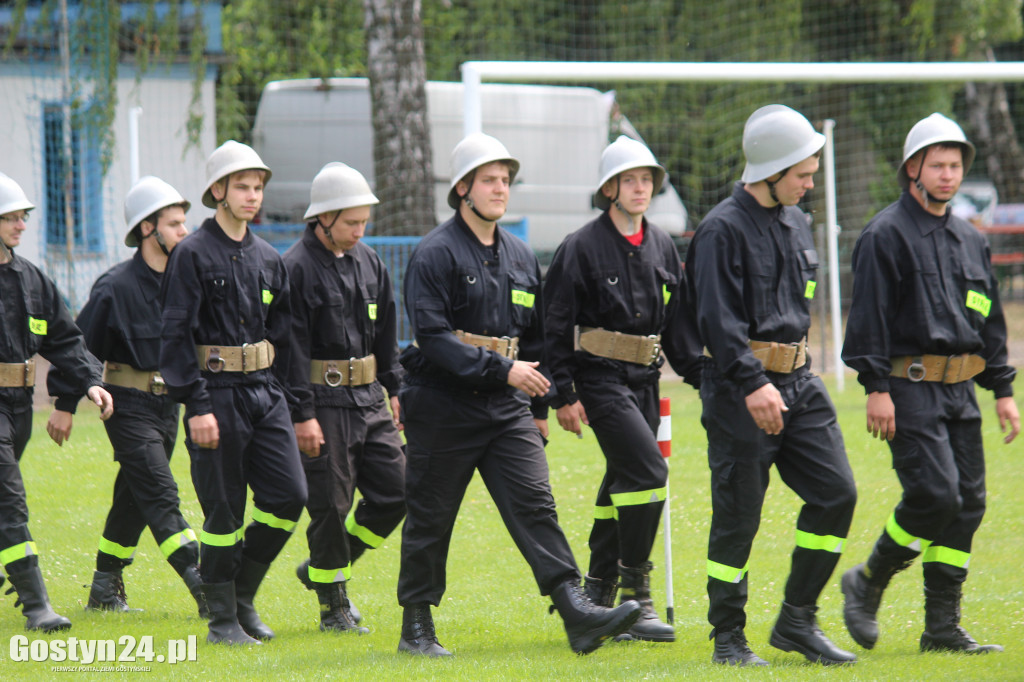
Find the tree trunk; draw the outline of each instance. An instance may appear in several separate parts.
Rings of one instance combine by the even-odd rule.
[[[996,188],[1000,202],[1011,203],[1024,201],[1024,155],[1015,130],[1004,85],[999,82],[966,83],[965,94],[971,131],[970,138],[977,148],[977,159],[985,159],[985,172]],[[994,61],[993,52],[988,50],[988,61]]]
[[[434,178],[425,88],[425,55],[420,0],[365,0],[367,60],[371,96],[376,176],[375,192],[381,202],[375,211],[373,234],[378,235],[424,235],[437,224],[434,214]]]

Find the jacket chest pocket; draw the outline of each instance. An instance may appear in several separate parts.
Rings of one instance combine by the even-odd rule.
[[[992,301],[989,288],[989,276],[983,267],[971,262],[965,262],[962,273],[964,294],[963,302],[968,311],[969,316],[983,322],[989,315],[991,311]]]
[[[819,261],[816,249],[806,249],[799,251],[800,276],[798,281],[799,289],[798,293],[805,299],[809,301],[814,298],[818,282]]]
[[[775,259],[771,253],[756,253],[747,262],[749,295],[754,307],[753,313],[756,319],[760,319],[771,314],[775,308],[775,298],[777,294],[777,271]]]
[[[615,319],[616,315],[628,317],[624,304],[627,296],[626,291],[626,285],[621,270],[614,268],[597,269],[592,276],[591,286],[597,309],[602,319],[602,324],[619,325],[626,323],[626,319]]]
[[[231,287],[231,280],[229,274],[223,271],[217,271],[208,275],[202,282],[202,286],[205,299],[213,305],[218,306],[222,305],[228,298],[228,292]]]
[[[513,271],[509,273],[509,284],[511,313],[514,323],[521,329],[529,326],[535,310],[537,294],[539,287],[539,280],[529,273]]]
[[[456,271],[455,285],[452,292],[452,308],[455,313],[464,310],[472,303],[477,302],[484,296],[485,284],[482,280],[480,271],[474,268],[460,267]]]

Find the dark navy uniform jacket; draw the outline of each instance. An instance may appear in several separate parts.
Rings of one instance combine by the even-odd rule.
[[[289,337],[291,322],[288,275],[280,255],[266,242],[248,230],[240,243],[227,236],[214,218],[209,218],[194,232],[181,241],[171,253],[160,292],[163,309],[160,370],[171,397],[186,404],[186,417],[213,413],[207,386],[229,386],[241,383],[266,383],[274,380],[272,372],[284,378],[289,362],[290,350]],[[195,345],[239,346],[256,343],[268,339],[275,347],[277,356],[272,369],[248,373],[236,372],[213,373],[199,368]],[[286,390],[290,404],[294,400]]]
[[[147,265],[140,252],[136,252],[133,258],[119,263],[100,276],[93,285],[89,299],[76,319],[89,350],[101,361],[110,361],[127,365],[146,372],[156,371],[159,366],[161,319],[159,293],[162,274],[155,271]],[[66,374],[52,366],[47,381],[50,394],[57,397],[55,408],[73,413],[82,395],[75,392]],[[125,400],[148,403],[157,408],[170,398],[158,396],[131,389],[107,385],[119,407],[123,407]]]
[[[408,373],[407,382],[481,391],[508,390],[526,400],[527,396],[506,383],[513,361],[488,350],[463,343],[451,333],[455,330],[496,337],[519,337],[519,360],[544,362],[543,304],[538,259],[526,244],[500,227],[496,227],[496,238],[493,246],[484,246],[458,213],[427,234],[418,245],[410,260],[404,282],[405,303],[417,342],[402,351],[401,362]]]
[[[360,242],[339,259],[318,240],[314,222],[309,225],[300,239],[282,256],[290,276],[291,304],[293,317],[291,366],[289,383],[298,405],[292,416],[294,421],[299,422],[315,418],[315,406],[344,407],[375,405],[384,399],[381,385],[393,396],[397,396],[401,378],[401,369],[398,363],[396,310],[391,279],[382,261],[371,248]],[[334,360],[364,357],[372,353],[376,356],[378,382],[363,386],[333,388],[311,384],[310,379],[310,359]]]
[[[806,335],[811,323],[810,306],[817,284],[818,258],[809,224],[809,217],[795,206],[762,207],[741,183],[736,183],[731,197],[719,203],[698,226],[687,253],[686,270],[701,337],[720,373],[740,385],[746,396],[774,379],[781,380],[783,375],[769,375],[747,345],[749,340],[785,343],[799,342]]]
[[[842,356],[845,363],[857,371],[866,392],[889,392],[890,357],[926,354],[948,355],[972,353],[983,356],[988,366],[974,379],[981,387],[992,390],[997,397],[1013,396],[1012,383],[1017,371],[1007,364],[1007,332],[987,240],[972,224],[947,212],[942,218],[928,213],[907,191],[871,220],[858,239],[853,253],[854,289]]]
[[[575,401],[574,379],[616,380],[633,386],[659,381],[662,358],[647,366],[599,357],[582,351],[574,351],[575,326],[598,327],[627,334],[646,336],[661,334],[663,351],[673,369],[689,383],[699,387],[702,348],[689,308],[685,303],[686,295],[682,265],[674,244],[666,233],[644,220],[642,244],[634,246],[620,234],[606,212],[566,238],[557,250],[547,273],[544,292],[547,308],[548,359],[558,395],[551,403],[554,408]]]
[[[0,363],[23,363],[38,353],[53,365],[66,372],[70,384],[78,395],[85,395],[89,387],[102,384],[102,365],[87,349],[79,329],[75,324],[56,285],[33,264],[13,254],[10,263],[0,265]],[[15,406],[31,405],[33,388],[0,387],[0,400]]]

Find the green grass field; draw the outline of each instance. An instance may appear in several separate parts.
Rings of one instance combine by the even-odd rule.
[[[864,559],[901,493],[885,446],[869,438],[864,427],[864,397],[850,374],[844,394],[833,394],[860,493],[847,550],[819,604],[822,628],[839,645],[858,654],[856,666],[824,670],[767,645],[789,567],[798,499],[776,479],[770,487],[751,562],[747,634],[755,651],[773,664],[767,669],[741,670],[711,665],[706,616],[705,561],[710,508],[704,432],[699,423],[699,401],[694,391],[676,382],[663,384],[664,393],[672,398],[674,442],[671,470],[672,543],[677,642],[673,644],[611,643],[586,658],[570,651],[559,618],[547,613],[548,600],[539,597],[529,569],[513,545],[478,477],[473,481],[461,510],[449,562],[448,591],[434,617],[441,642],[457,655],[451,661],[419,660],[396,653],[402,615],[395,598],[400,539],[398,532],[356,564],[349,591],[372,631],[366,636],[320,634],[316,599],[294,579],[294,566],[306,556],[305,518],[264,582],[256,603],[265,621],[278,633],[273,643],[250,649],[207,646],[205,624],[195,616],[194,603],[148,534],[143,537],[134,565],[125,572],[130,604],[141,613],[115,614],[83,611],[115,471],[105,434],[92,406],[81,408],[70,443],[59,449],[44,434],[48,409],[36,413],[35,435],[22,461],[32,525],[53,606],[74,621],[72,630],[52,636],[24,632],[24,617],[12,608],[13,594],[0,598],[0,626],[6,646],[0,655],[0,680],[37,679],[54,675],[53,662],[12,661],[11,637],[28,634],[28,640],[151,638],[154,655],[166,653],[169,641],[197,635],[197,661],[120,663],[148,667],[149,673],[109,673],[121,678],[136,675],[193,679],[500,680],[558,680],[703,679],[739,676],[765,679],[910,680],[1024,680],[1024,582],[1021,577],[1024,524],[1024,437],[1008,447],[1002,443],[990,393],[980,390],[988,452],[989,512],[976,539],[964,603],[964,623],[979,641],[1004,643],[1007,653],[978,657],[918,653],[918,641],[924,622],[919,563],[898,577],[886,594],[880,615],[882,636],[876,649],[867,652],[853,644],[842,623],[839,573]],[[581,440],[558,431],[548,449],[552,483],[562,525],[583,567],[594,494],[604,466],[592,432]],[[180,444],[173,463],[187,519],[198,529],[202,521],[189,476],[187,455]],[[652,557],[657,567],[651,578],[658,610],[664,614],[664,553],[660,539]]]

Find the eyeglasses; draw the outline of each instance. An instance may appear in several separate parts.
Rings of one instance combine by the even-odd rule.
[[[12,214],[0,216],[0,221],[5,222],[15,223],[20,222],[18,221],[27,223],[29,219],[29,215],[26,211],[26,213],[16,214]]]

